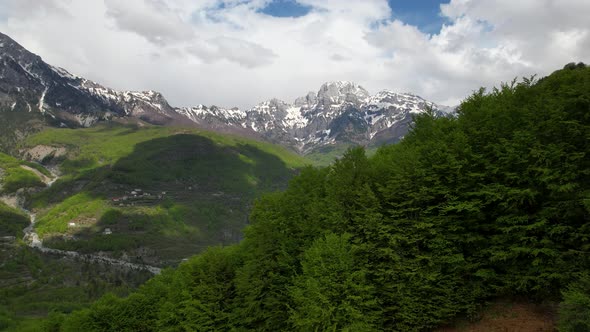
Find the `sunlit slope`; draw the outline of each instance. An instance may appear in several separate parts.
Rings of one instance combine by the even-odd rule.
[[[227,244],[237,242],[241,237],[241,230],[247,223],[247,213],[253,200],[258,194],[283,188],[299,167],[307,163],[304,159],[278,146],[242,138],[189,129],[154,127],[141,128],[112,125],[85,129],[49,129],[27,139],[25,150],[37,146],[64,147],[68,150],[65,156],[54,157],[50,154],[42,157],[44,164],[58,164],[63,176],[52,187],[31,197],[30,205],[38,214],[37,231],[48,246],[85,252],[100,252],[130,260],[158,265],[172,264],[213,244]]]

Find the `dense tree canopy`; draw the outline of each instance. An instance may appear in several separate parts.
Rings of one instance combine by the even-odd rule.
[[[232,247],[215,248],[153,279],[128,298],[105,297],[90,308],[66,316],[61,328],[73,331],[201,331],[210,330],[369,331],[373,330],[416,331],[436,327],[460,313],[471,314],[484,299],[511,294],[540,299],[559,299],[563,290],[572,299],[583,288],[568,285],[590,271],[590,67],[571,65],[540,80],[528,79],[503,85],[487,94],[482,88],[461,103],[457,117],[436,118],[431,112],[417,117],[413,129],[400,144],[382,147],[372,158],[366,157],[362,148],[352,149],[328,168],[307,168],[290,183],[288,190],[263,197],[255,204],[244,242]]]

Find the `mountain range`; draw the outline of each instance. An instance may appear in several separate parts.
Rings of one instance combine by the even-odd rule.
[[[431,109],[439,116],[453,114],[453,108],[435,104],[411,93],[400,93],[384,90],[372,95],[361,86],[353,82],[341,81],[324,83],[317,92],[310,92],[290,103],[275,98],[262,102],[248,110],[199,105],[192,107],[172,107],[160,92],[152,91],[118,91],[70,73],[66,70],[46,63],[38,56],[30,52],[6,35],[0,33],[0,112],[40,113],[48,125],[63,127],[89,127],[101,121],[135,121],[158,125],[171,125],[195,127],[216,131],[261,138],[290,148],[302,154],[310,153],[321,147],[342,144],[356,144],[372,146],[399,141],[408,131],[414,115]]]

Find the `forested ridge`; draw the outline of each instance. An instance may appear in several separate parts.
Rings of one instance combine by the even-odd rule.
[[[382,331],[417,331],[433,329],[459,315],[470,315],[487,299],[505,296],[522,296],[530,299],[562,301],[560,331],[590,330],[590,153],[590,67],[572,64],[540,80],[524,79],[488,92],[479,89],[460,105],[457,118],[438,118],[432,113],[416,116],[414,129],[398,144],[382,147],[369,159],[362,148],[353,148],[327,168],[305,168],[283,192],[266,195],[255,203],[244,240],[239,245],[213,248],[156,277],[128,297],[105,296],[89,308],[66,315],[53,314],[44,323],[47,330],[78,331]]]

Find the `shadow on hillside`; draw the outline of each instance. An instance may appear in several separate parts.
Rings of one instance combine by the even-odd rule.
[[[131,154],[118,160],[113,166],[110,178],[113,182],[124,184],[150,186],[166,183],[177,183],[194,184],[201,189],[210,190],[231,190],[241,192],[253,190],[259,187],[272,186],[273,182],[279,182],[289,176],[292,172],[281,159],[254,146],[245,144],[239,144],[235,146],[227,146],[221,145],[205,137],[187,134],[180,134],[151,140],[137,144]]]
[[[42,130],[44,124],[44,120],[43,116],[36,112],[11,111],[7,109],[0,108],[0,152],[8,153],[9,154],[18,152],[18,147],[23,138]]]
[[[285,188],[289,179],[296,173],[278,157],[249,144],[223,145],[201,136],[186,134],[180,134],[146,141],[135,145],[133,152],[110,165],[84,172],[80,177],[57,185],[63,190],[68,190],[68,196],[77,192],[86,192],[90,197],[106,199],[111,207],[89,228],[85,227],[76,232],[70,232],[77,241],[65,241],[59,236],[47,239],[47,244],[63,249],[90,252],[102,251],[124,253],[133,261],[153,263],[160,258],[170,261],[176,261],[201,251],[207,246],[234,243],[241,239],[241,230],[247,224],[249,209],[255,197],[262,193]],[[130,192],[139,189],[150,196],[132,197]],[[150,215],[141,214],[144,207],[150,211]],[[113,234],[103,234],[107,227]],[[117,200],[124,195],[129,197],[123,201]]]
[[[120,136],[136,132],[142,128],[138,125],[132,124],[123,124],[116,122],[102,122],[97,126],[92,128],[93,131],[99,133],[111,133],[115,130],[122,130],[119,132],[115,133],[116,136]]]

